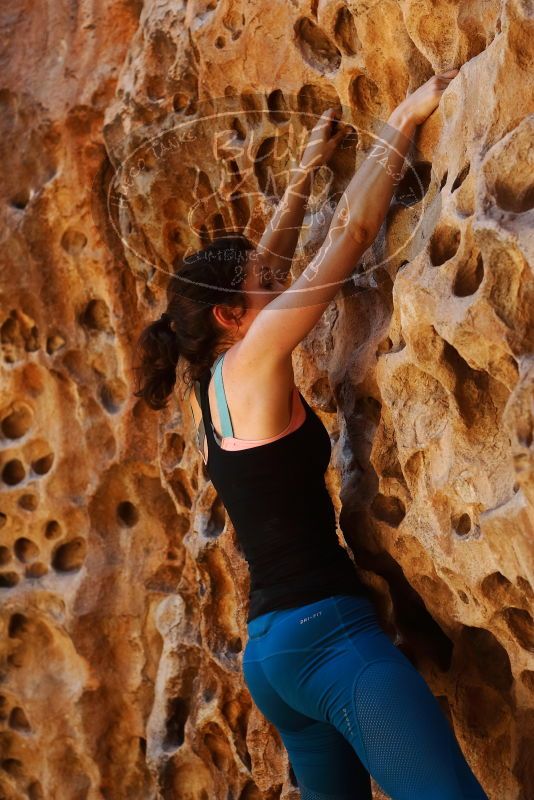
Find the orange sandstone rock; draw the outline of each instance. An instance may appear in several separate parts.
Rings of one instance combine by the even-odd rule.
[[[165,287],[174,259],[199,247],[222,228],[239,228],[256,242],[286,184],[288,170],[320,112],[333,104],[355,131],[318,173],[292,271],[299,275],[323,239],[335,203],[394,107],[435,72],[462,67],[436,112],[418,131],[381,233],[294,359],[297,383],[328,426],[335,446],[327,478],[344,540],[377,604],[384,626],[424,675],[448,716],[469,762],[491,798],[515,800],[534,796],[531,750],[534,734],[533,512],[534,104],[531,83],[534,13],[528,0],[433,0],[267,3],[146,1],[35,6],[22,0],[5,4],[0,14],[4,36],[0,93],[2,318],[0,599],[1,603],[0,722],[1,759],[0,796],[10,799],[296,800],[299,792],[279,736],[252,702],[241,673],[249,577],[239,544],[194,445],[190,410],[177,391],[168,410],[157,416],[133,396],[132,347],[142,327],[162,310]]]

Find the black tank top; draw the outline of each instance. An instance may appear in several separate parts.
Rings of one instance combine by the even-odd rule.
[[[299,427],[277,440],[242,450],[224,451],[215,439],[207,392],[211,373],[207,369],[199,382],[202,416],[208,447],[207,472],[229,516],[250,571],[250,592],[247,622],[268,611],[300,606],[336,594],[367,594],[367,588],[360,582],[349,555],[337,538],[335,510],[324,480],[331,454],[331,442],[327,429],[299,392],[306,411],[305,420]]]

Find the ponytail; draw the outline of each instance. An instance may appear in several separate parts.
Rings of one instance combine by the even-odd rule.
[[[176,382],[176,369],[180,353],[177,335],[173,328],[172,317],[165,311],[159,319],[149,324],[143,331],[138,342],[138,346],[141,352],[141,362],[138,368],[142,371],[145,381],[144,387],[133,394],[137,397],[143,397],[149,407],[156,411],[167,407],[167,398],[171,393]]]
[[[181,381],[191,389],[193,384],[212,364],[215,352],[225,341],[226,334],[216,323],[212,310],[215,305],[222,304],[235,310],[237,322],[246,310],[246,299],[242,289],[245,278],[245,266],[254,247],[248,238],[239,233],[226,233],[184,260],[178,259],[174,262],[175,272],[168,285],[168,308],[159,319],[149,324],[141,333],[137,345],[141,353],[140,365],[136,367],[144,383],[133,395],[142,398],[153,411],[166,408],[166,401],[176,384],[178,361],[183,360],[186,368],[179,370]]]

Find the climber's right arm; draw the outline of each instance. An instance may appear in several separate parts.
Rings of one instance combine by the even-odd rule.
[[[245,371],[255,362],[261,361],[266,369],[284,360],[315,325],[376,236],[378,222],[385,216],[409,141],[408,134],[414,127],[409,118],[394,112],[381,132],[380,139],[390,145],[383,147],[384,154],[370,153],[345,190],[338,204],[325,239],[315,256],[297,279],[284,291],[279,294],[258,313],[240,344],[238,360]]]
[[[344,192],[336,209],[325,240],[314,257],[298,278],[284,291],[280,293],[258,313],[239,345],[238,361],[245,372],[261,363],[265,371],[276,371],[315,325],[344,282],[349,278],[357,262],[373,241],[385,218],[414,129],[437,107],[441,94],[459,70],[451,70],[439,76],[434,76],[403,101],[391,115],[378,136],[379,150],[375,144]]]

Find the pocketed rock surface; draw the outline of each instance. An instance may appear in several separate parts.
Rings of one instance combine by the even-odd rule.
[[[534,796],[533,419],[534,102],[532,88],[534,7],[530,0],[405,0],[265,3],[151,0],[36,4],[14,0],[1,10],[0,149],[2,157],[1,338],[3,372],[0,399],[2,505],[0,539],[0,796],[9,800],[231,800],[297,800],[299,792],[279,736],[253,702],[242,676],[249,574],[235,535],[194,444],[190,408],[177,389],[167,410],[157,415],[135,397],[134,344],[142,328],[164,310],[167,276],[175,259],[197,249],[223,228],[244,231],[256,243],[287,183],[288,170],[321,112],[334,105],[354,129],[327,165],[318,170],[292,269],[296,278],[322,243],[336,202],[397,104],[435,72],[461,67],[434,114],[418,129],[383,228],[319,322],[293,354],[296,383],[330,430],[334,449],[327,477],[342,536],[377,606],[384,627],[424,676],[452,724],[467,759],[491,800],[525,800]]]

